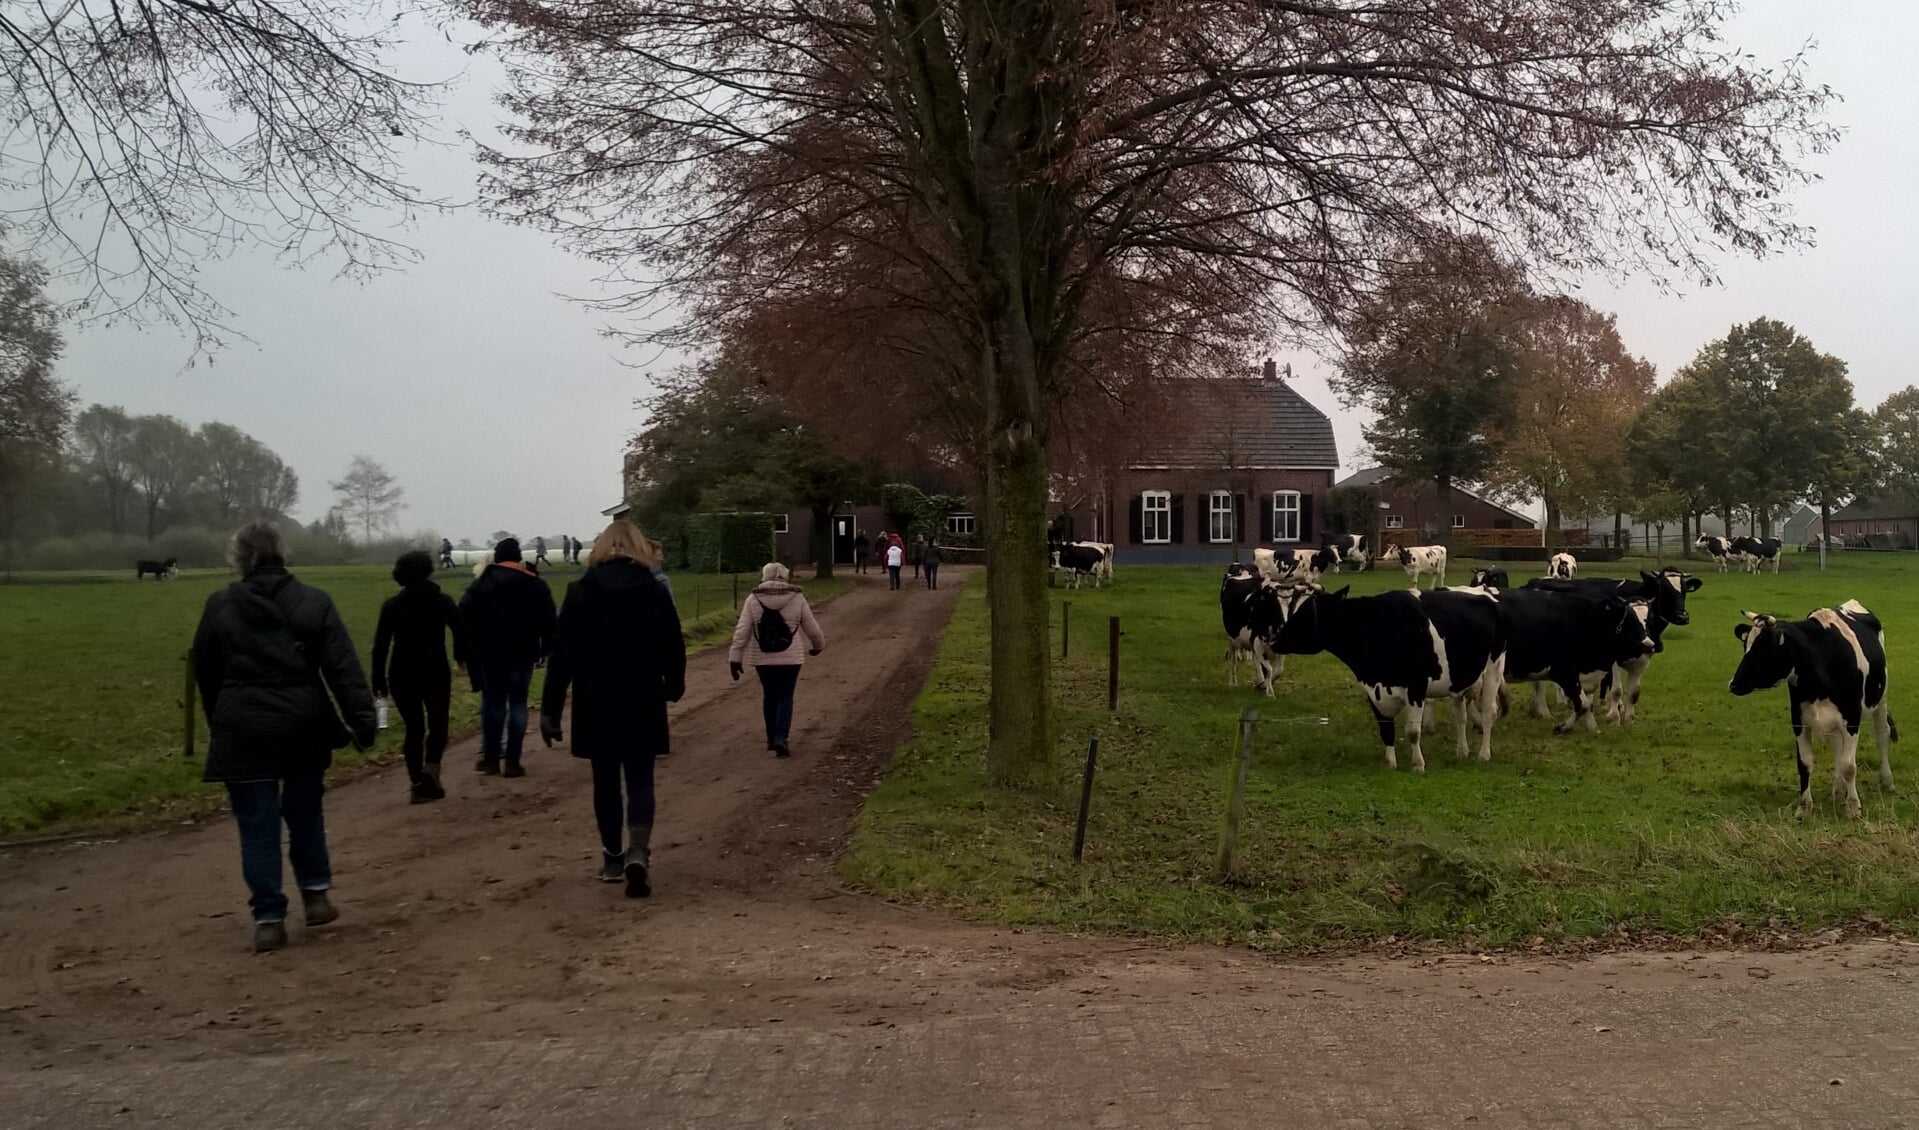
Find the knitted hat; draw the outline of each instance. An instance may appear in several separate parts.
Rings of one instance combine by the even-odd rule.
[[[502,540],[495,545],[493,558],[495,562],[518,562],[522,560],[522,553],[520,544],[517,539],[509,537]]]

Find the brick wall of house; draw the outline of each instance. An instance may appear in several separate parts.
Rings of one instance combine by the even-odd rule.
[[[1323,516],[1323,498],[1335,478],[1331,471],[1289,470],[1224,472],[1129,470],[1117,477],[1110,497],[1101,501],[1085,500],[1065,509],[1072,521],[1071,538],[1113,542],[1121,559],[1146,560],[1204,559],[1279,541],[1272,526],[1271,509],[1274,492],[1291,491],[1300,493],[1298,544],[1317,544],[1328,532]],[[1149,490],[1169,493],[1173,504],[1165,541],[1145,541],[1143,497]],[[1234,500],[1236,514],[1229,529],[1214,529],[1210,513],[1211,494],[1223,490]],[[1216,540],[1215,533],[1231,535]]]
[[[1460,489],[1455,489],[1449,515],[1441,515],[1435,489],[1429,482],[1407,486],[1382,484],[1376,488],[1387,505],[1381,516],[1383,536],[1400,540],[1402,544],[1423,543],[1444,524],[1454,529],[1526,529],[1531,523]],[[1413,531],[1421,536],[1414,538],[1403,531]]]

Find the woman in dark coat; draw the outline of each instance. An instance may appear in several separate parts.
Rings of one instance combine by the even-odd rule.
[[[446,795],[439,776],[446,743],[452,679],[446,651],[447,636],[451,634],[454,662],[465,670],[464,640],[456,604],[432,579],[434,566],[426,551],[404,552],[396,562],[391,576],[403,589],[381,607],[373,649],[373,692],[377,698],[391,697],[404,725],[403,751],[410,780],[410,802],[416,804],[442,799]]]
[[[548,666],[540,719],[541,735],[548,746],[562,739],[561,720],[569,687],[574,692],[572,753],[592,763],[595,814],[603,847],[602,881],[625,881],[627,897],[649,896],[650,836],[655,817],[654,759],[670,747],[666,705],[684,695],[685,645],[677,612],[668,591],[652,571],[660,563],[651,544],[631,521],[619,520],[606,527],[589,553],[585,575],[569,585],[559,617],[556,641]]]
[[[285,945],[288,902],[282,886],[280,824],[287,827],[287,848],[308,926],[321,926],[339,917],[328,896],[331,879],[322,808],[323,778],[334,752],[351,742],[364,750],[376,737],[375,704],[346,628],[328,595],[300,582],[287,573],[285,544],[273,525],[255,522],[235,533],[228,556],[242,578],[208,597],[193,645],[195,674],[208,722],[210,741],[203,781],[225,783],[240,833],[243,875],[249,888],[256,952]],[[345,723],[334,709],[335,700],[346,715]]]

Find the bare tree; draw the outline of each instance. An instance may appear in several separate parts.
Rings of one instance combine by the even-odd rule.
[[[127,457],[133,483],[140,489],[146,512],[146,539],[151,542],[158,533],[160,512],[176,508],[183,497],[198,481],[205,466],[203,450],[195,433],[171,415],[151,415],[134,418]]]
[[[84,306],[99,312],[157,316],[186,323],[202,348],[218,343],[224,311],[196,278],[202,263],[250,240],[281,248],[296,262],[323,253],[339,255],[349,272],[364,272],[411,256],[409,250],[354,214],[365,209],[407,209],[420,201],[399,178],[391,147],[417,130],[428,87],[402,81],[384,65],[395,15],[382,0],[78,0],[55,4],[9,4],[0,15],[0,103],[10,127],[4,149],[10,237],[85,291]]]
[[[297,476],[264,443],[233,425],[216,421],[201,425],[197,433],[206,463],[202,487],[225,522],[240,514],[257,517],[284,514],[297,498]]]
[[[354,457],[344,478],[330,484],[338,499],[332,512],[340,515],[346,523],[360,525],[363,535],[363,544],[372,542],[374,532],[389,526],[403,505],[401,501],[404,492],[384,466],[367,456],[360,455]]]
[[[1334,0],[1140,0],[869,0],[803,4],[785,0],[466,0],[511,64],[518,146],[486,152],[496,210],[552,230],[632,285],[610,307],[638,315],[674,305],[689,317],[634,336],[675,345],[706,345],[765,301],[833,312],[842,334],[938,323],[937,356],[920,377],[947,386],[985,483],[992,645],[990,773],[1004,783],[1054,779],[1042,550],[1053,423],[1097,361],[1082,345],[1097,296],[1117,337],[1163,337],[1171,355],[1229,342],[1253,321],[1272,332],[1312,332],[1374,288],[1388,250],[1476,234],[1505,256],[1563,270],[1622,266],[1706,276],[1721,249],[1756,251],[1802,238],[1784,203],[1802,153],[1825,149],[1834,133],[1818,119],[1829,95],[1805,83],[1796,64],[1763,70],[1718,42],[1728,7],[1717,0],[1591,0],[1576,9],[1540,0],[1365,5]],[[827,333],[818,324],[791,323],[799,336]]]
[[[103,492],[109,528],[116,534],[124,533],[132,481],[130,461],[134,420],[122,407],[93,404],[79,414],[74,423],[74,454],[76,459],[97,481]]]

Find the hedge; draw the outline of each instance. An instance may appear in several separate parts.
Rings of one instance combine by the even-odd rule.
[[[777,557],[773,515],[765,512],[694,514],[687,519],[685,528],[686,566],[692,572],[751,572]]]

